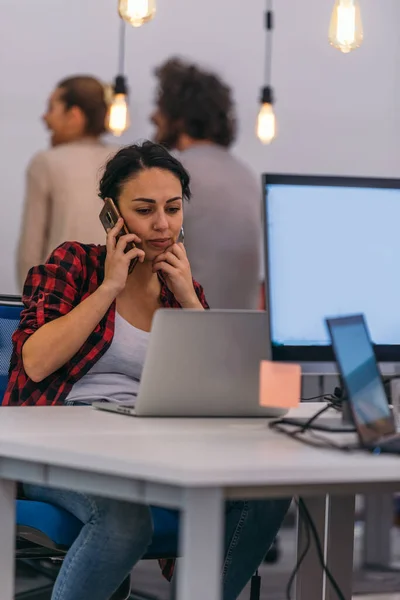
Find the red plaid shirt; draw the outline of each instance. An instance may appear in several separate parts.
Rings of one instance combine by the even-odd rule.
[[[106,246],[84,245],[74,242],[67,242],[56,249],[45,264],[32,268],[29,272],[25,283],[22,300],[24,305],[19,326],[13,336],[13,351],[10,365],[8,385],[2,405],[61,405],[76,382],[85,375],[110,346],[114,334],[115,314],[115,301],[110,307],[100,322],[80,349],[69,362],[39,383],[33,382],[25,372],[22,360],[22,347],[26,340],[41,326],[61,316],[65,315],[96,290],[103,281]],[[163,308],[182,308],[160,276],[162,285],[160,297]],[[175,560],[159,560],[163,574],[169,581],[172,577]],[[208,308],[202,287],[194,281],[195,291],[203,307]]]
[[[19,326],[13,336],[13,351],[10,364],[8,385],[2,405],[62,405],[73,385],[85,375],[110,346],[114,334],[115,314],[115,301],[80,349],[69,362],[39,383],[33,382],[25,372],[22,360],[22,347],[26,340],[39,328],[46,323],[66,314],[96,290],[103,281],[106,246],[84,245],[74,242],[67,242],[56,249],[45,264],[32,268],[29,272],[25,283],[22,300],[24,305]],[[182,308],[161,277],[162,285],[160,299],[163,308]],[[208,308],[202,287],[194,281],[195,292],[204,308]]]

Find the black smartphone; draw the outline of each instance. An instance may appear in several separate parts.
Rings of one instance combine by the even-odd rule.
[[[119,218],[121,218],[120,212],[114,202],[111,198],[106,198],[102,209],[99,216],[101,222],[106,232],[110,229],[116,226]],[[117,236],[117,242],[122,236],[130,233],[124,223],[122,228]],[[128,272],[131,273],[136,265],[138,261],[138,257],[137,257],[131,261]],[[133,242],[129,242],[126,247],[125,253],[137,247]]]

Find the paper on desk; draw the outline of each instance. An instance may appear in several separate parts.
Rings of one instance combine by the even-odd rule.
[[[260,382],[259,403],[261,406],[290,408],[297,407],[300,401],[301,389],[301,369],[300,365],[266,361],[261,361],[260,366]]]

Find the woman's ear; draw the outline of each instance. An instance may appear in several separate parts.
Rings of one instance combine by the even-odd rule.
[[[68,109],[68,113],[69,123],[73,124],[74,128],[78,128],[84,132],[85,132],[87,124],[87,119],[85,115],[81,109],[77,106],[73,106]]]

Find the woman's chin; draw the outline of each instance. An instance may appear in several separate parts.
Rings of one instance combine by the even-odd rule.
[[[157,251],[151,250],[153,251],[146,250],[145,253],[144,263],[142,264],[152,265],[157,257],[162,253],[161,251]]]
[[[147,244],[145,248],[143,248],[145,253],[145,260],[153,261],[154,259],[165,252],[165,249],[157,248],[151,246]]]

